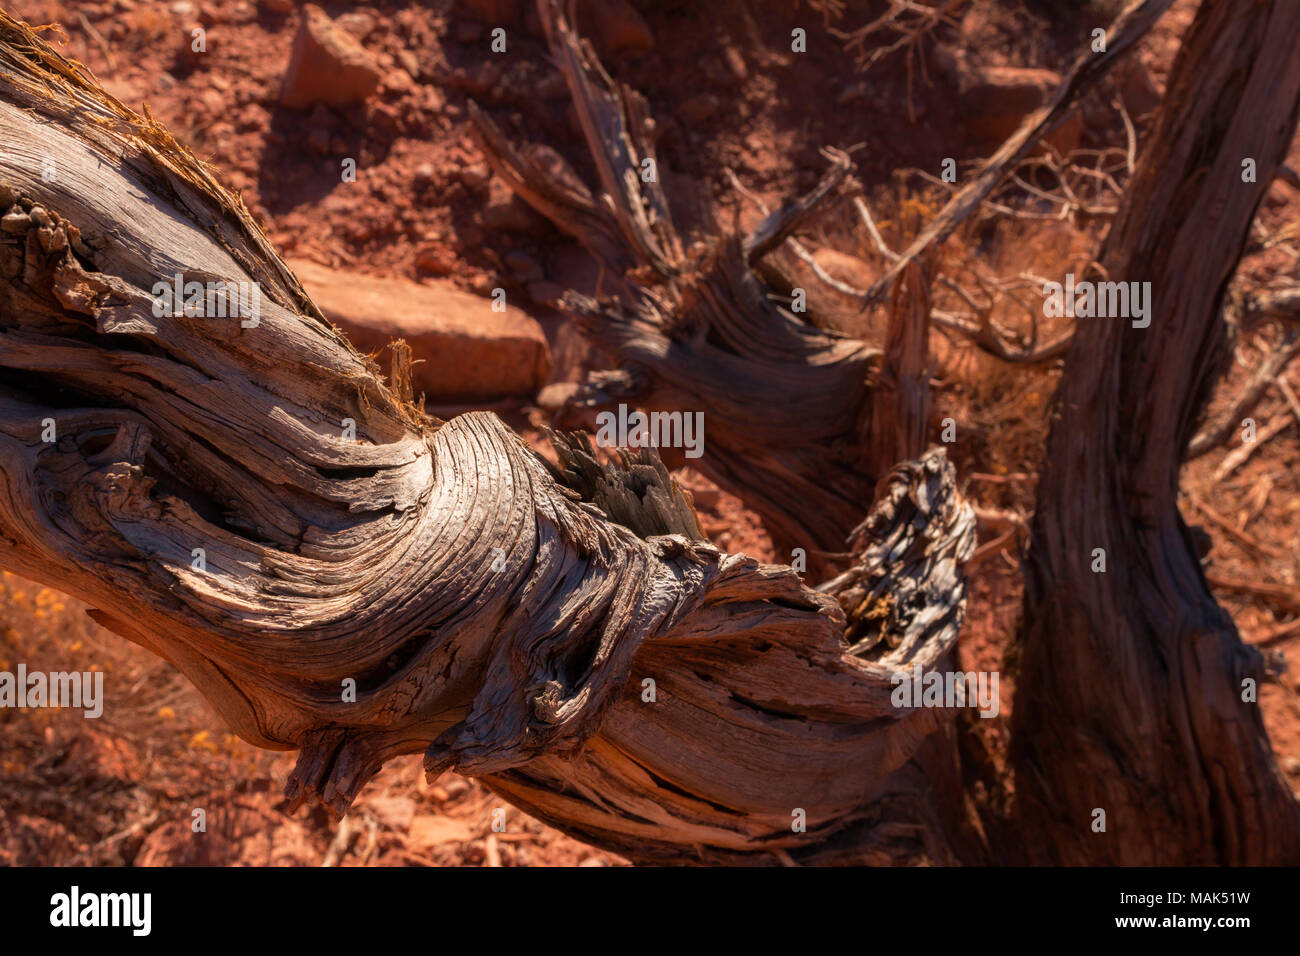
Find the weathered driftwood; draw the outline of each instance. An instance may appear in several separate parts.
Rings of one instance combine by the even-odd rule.
[[[878,505],[856,535],[853,569],[813,593],[788,569],[761,565],[687,540],[658,518],[659,505],[640,510],[637,498],[663,494],[644,458],[639,482],[612,471],[577,483],[584,492],[625,481],[638,490],[611,495],[653,546],[687,549],[702,580],[688,611],[641,643],[596,736],[570,758],[547,755],[489,778],[490,785],[526,810],[577,835],[641,861],[740,862],[787,854],[792,861],[951,862],[956,856],[903,754],[912,754],[952,716],[947,710],[917,710],[900,722],[890,675],[942,667],[961,624],[964,585],[959,568],[974,550],[974,515],[956,498],[951,467],[938,449],[891,472]],[[431,754],[425,765],[439,770],[442,758]],[[565,459],[582,451],[560,446]],[[806,816],[807,833],[792,829]],[[596,473],[589,457],[584,473]]]
[[[705,412],[704,455],[695,465],[725,489],[735,493],[763,518],[780,551],[803,548],[815,572],[833,566],[822,555],[842,552],[846,534],[856,525],[877,478],[899,459],[870,460],[871,381],[881,350],[823,329],[775,303],[791,293],[792,282],[771,286],[752,267],[832,195],[849,174],[848,157],[831,152],[832,167],[817,188],[769,215],[749,236],[730,236],[686,256],[672,222],[655,163],[652,126],[643,98],[609,78],[588,43],[577,36],[553,0],[538,0],[554,59],[566,78],[603,190],[597,197],[542,149],[515,148],[482,110],[472,109],[481,144],[493,168],[520,196],[587,247],[627,289],[627,296],[595,299],[573,294],[564,301],[587,338],[621,365],[624,377],[596,376],[573,403],[588,408],[627,402],[657,411]]]
[[[951,861],[957,857],[924,771],[950,710],[893,706],[894,673],[943,667],[959,628],[975,522],[938,450],[893,471],[856,542],[851,572],[814,592],[790,569],[722,553],[701,538],[689,507],[652,456],[600,467],[581,444],[560,440],[561,467],[553,469],[489,413],[437,423],[384,385],[378,371],[321,318],[246,213],[160,126],[136,118],[23,26],[0,14],[0,186],[9,209],[0,242],[0,565],[83,598],[103,625],[167,658],[189,677],[242,738],[264,747],[302,751],[287,790],[294,803],[319,802],[338,815],[388,757],[424,751],[427,767],[479,775],[505,797],[576,835],[644,861]],[[176,276],[258,284],[263,293],[256,321],[156,313],[152,289]],[[398,348],[393,378],[400,391],[409,354]],[[819,405],[805,409],[809,428],[822,420]]]
[[[1155,314],[1146,330],[1117,319],[1080,322],[1058,393],[1032,531],[1012,738],[1017,819],[1030,861],[1076,864],[1256,864],[1300,861],[1300,810],[1274,760],[1255,697],[1245,692],[1266,677],[1261,655],[1242,643],[1230,618],[1214,600],[1177,502],[1180,467],[1209,395],[1230,354],[1220,308],[1256,211],[1295,133],[1300,106],[1300,5],[1282,0],[1243,5],[1227,0],[1204,0],[1170,73],[1167,95],[1098,261],[1111,281],[1151,281]],[[1257,182],[1242,182],[1245,158],[1258,162]],[[1093,572],[1094,548],[1105,549],[1105,573]],[[1105,833],[1093,830],[1096,810],[1105,810]]]

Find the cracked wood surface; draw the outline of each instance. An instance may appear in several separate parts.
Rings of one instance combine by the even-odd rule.
[[[88,601],[101,624],[165,657],[190,678],[242,738],[264,747],[301,751],[286,791],[295,805],[317,801],[339,815],[388,757],[424,751],[427,768],[476,774],[508,799],[569,832],[637,859],[665,862],[770,862],[779,854],[810,861],[951,861],[954,855],[922,794],[928,783],[918,761],[951,712],[892,706],[893,673],[905,666],[943,667],[958,632],[975,522],[940,451],[897,468],[855,546],[854,573],[813,591],[790,569],[723,553],[700,538],[693,514],[654,457],[600,466],[580,444],[557,439],[563,465],[554,469],[487,412],[438,423],[386,388],[376,368],[324,321],[239,203],[158,126],[133,116],[21,25],[0,14],[0,186],[11,214],[0,247],[0,565]],[[179,273],[191,279],[259,282],[264,306],[254,327],[229,318],[153,314],[152,284]],[[896,612],[871,623],[882,639],[851,654],[845,630],[883,600]],[[656,680],[656,701],[643,700],[644,678]],[[40,175],[47,155],[59,172],[49,182]],[[806,813],[807,831],[791,828],[794,810]]]

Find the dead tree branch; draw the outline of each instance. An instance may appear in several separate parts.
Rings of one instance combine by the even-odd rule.
[[[857,523],[877,477],[895,463],[868,461],[869,393],[881,351],[820,328],[773,303],[779,293],[756,275],[752,265],[777,246],[833,196],[849,176],[849,160],[843,153],[829,152],[831,168],[813,191],[769,214],[749,236],[728,236],[685,262],[658,181],[641,175],[648,135],[634,137],[630,131],[649,129],[642,99],[615,84],[602,69],[589,44],[577,37],[553,0],[541,0],[538,5],[556,61],[564,73],[606,192],[599,201],[568,185],[563,198],[521,150],[512,149],[485,112],[474,114],[488,161],[520,195],[628,281],[629,298],[597,300],[573,295],[564,300],[586,336],[622,367],[641,389],[620,397],[657,411],[690,413],[707,409],[705,450],[699,469],[762,516],[780,550],[805,549],[816,572],[830,568],[818,555],[842,551],[845,536]],[[594,408],[611,397],[602,384],[576,397],[575,407]],[[596,224],[587,217],[603,209],[631,210]],[[610,240],[621,236],[621,249],[610,252]]]
[[[693,516],[661,465],[649,455],[599,467],[581,443],[559,442],[561,465],[554,470],[488,412],[435,423],[386,387],[376,369],[320,318],[242,207],[158,126],[134,116],[26,28],[0,13],[0,189],[8,211],[0,243],[0,565],[90,602],[96,621],[166,658],[188,676],[242,738],[263,747],[301,751],[286,794],[341,814],[388,757],[424,751],[427,768],[475,774],[520,806],[580,837],[638,859],[666,862],[953,862],[955,856],[920,768],[933,734],[952,723],[947,709],[893,706],[894,673],[943,667],[960,625],[975,521],[940,450],[894,469],[854,543],[850,576],[814,592],[790,569],[722,553],[700,538]],[[207,314],[203,290],[160,310],[157,288],[179,275],[186,282],[256,283],[265,296],[252,314]],[[649,230],[645,210],[627,209],[624,226]],[[850,648],[865,628],[880,638],[871,648]],[[32,156],[50,157],[58,176],[46,178]]]

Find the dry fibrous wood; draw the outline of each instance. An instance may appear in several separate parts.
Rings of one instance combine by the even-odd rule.
[[[938,279],[961,298],[971,310],[971,314],[965,315],[930,308],[930,322],[949,338],[971,343],[985,353],[1012,364],[1041,364],[1056,361],[1065,354],[1073,335],[1072,329],[1041,345],[1037,341],[1037,317],[1031,314],[1032,336],[1028,345],[1016,345],[1009,342],[1010,334],[993,320],[993,313],[997,303],[991,296],[985,304],[979,302],[959,284],[947,276],[941,274]],[[854,198],[854,204],[876,250],[890,262],[899,262],[902,257],[887,246],[880,234],[865,200],[860,196]],[[842,291],[866,299],[868,291],[851,289],[824,276],[826,281]],[[917,260],[913,258],[901,269],[900,280]],[[988,291],[987,284],[981,280],[980,284]]]
[[[903,741],[910,752],[942,724],[916,709],[903,725],[891,700],[891,674],[941,666],[960,626],[965,589],[960,568],[974,549],[974,515],[956,494],[951,466],[935,450],[890,472],[876,506],[855,535],[853,569],[814,592],[802,586],[790,571],[724,555],[690,612],[639,646],[622,694],[613,702],[598,734],[572,759],[544,757],[490,778],[488,784],[534,815],[641,862],[767,862],[781,849],[798,862],[951,860],[942,828],[928,818],[924,833],[915,832],[926,804],[923,782],[888,750]],[[632,522],[649,531],[655,523],[644,512]],[[807,820],[806,833],[791,828],[796,815]],[[646,700],[646,681],[653,681],[653,700]],[[598,480],[618,483],[617,470]],[[693,545],[701,555],[712,550],[702,542]]]
[[[914,239],[912,243],[884,272],[863,298],[867,304],[878,301],[886,294],[908,263],[929,248],[943,242],[1025,158],[1042,136],[1050,132],[1066,115],[1081,93],[1092,86],[1111,69],[1118,60],[1134,47],[1171,4],[1173,0],[1132,0],[1106,32],[1105,52],[1093,52],[1091,46],[1078,57],[1051,100],[1026,118],[1020,127],[984,165],[979,174],[952,197],[932,222]]]
[[[889,460],[902,461],[918,457],[926,447],[932,399],[929,382],[933,370],[929,346],[929,332],[932,312],[928,280],[920,263],[914,261],[904,273],[895,288],[886,334],[885,349],[873,397],[872,438],[876,445],[871,459],[878,462]]]
[[[815,573],[830,568],[820,555],[841,552],[846,534],[857,524],[877,478],[899,459],[869,460],[870,387],[880,350],[818,327],[773,301],[790,296],[792,283],[775,289],[751,267],[832,197],[847,177],[851,165],[843,153],[828,151],[830,169],[815,189],[766,216],[749,236],[728,236],[686,257],[670,217],[659,175],[644,175],[653,165],[652,125],[642,98],[609,78],[588,43],[577,36],[554,0],[539,0],[538,6],[555,61],[566,78],[601,180],[599,197],[555,164],[543,148],[514,148],[483,110],[473,112],[481,144],[492,166],[520,196],[585,245],[617,277],[623,277],[627,295],[595,299],[572,294],[564,300],[585,335],[627,373],[629,386],[610,393],[607,377],[592,382],[571,402],[574,408],[606,407],[622,400],[657,411],[706,414],[703,456],[694,466],[760,514],[781,551],[804,550]]]
[[[1012,730],[1016,822],[1031,861],[1076,864],[1261,864],[1300,861],[1300,810],[1274,759],[1252,687],[1267,677],[1262,655],[1242,643],[1232,622],[1209,591],[1191,533],[1178,512],[1180,463],[1230,354],[1221,307],[1259,205],[1293,137],[1300,111],[1300,64],[1293,41],[1300,32],[1300,5],[1204,0],[1173,64],[1165,99],[1098,260],[1110,280],[1151,281],[1155,303],[1150,328],[1136,330],[1124,321],[1081,321],[1064,369],[1040,484],[1029,559]],[[1257,159],[1258,183],[1242,183],[1242,157]],[[1093,571],[1095,548],[1105,549],[1105,573]],[[1105,832],[1094,829],[1097,809],[1105,812]]]
[[[973,315],[962,315],[931,308],[928,319],[948,337],[971,343],[987,354],[1012,364],[1043,364],[1056,361],[1064,356],[1073,334],[1072,329],[1041,345],[1036,342],[1036,322],[1034,340],[1027,345],[1012,345],[1009,333],[995,322],[992,317],[996,303],[992,301],[982,306],[974,301],[962,288],[944,275],[939,279],[958,293],[972,309]],[[791,237],[788,242],[793,253],[815,274],[819,281],[845,295],[860,298],[867,296],[866,290],[858,289],[827,274],[812,255],[796,240]],[[890,262],[898,261],[899,254],[890,249],[879,232],[866,201],[860,196],[855,196],[853,201],[864,226],[878,253]],[[728,174],[734,185],[768,214],[769,210],[758,199],[742,187],[734,173],[728,169]],[[777,266],[754,264],[762,270],[772,273],[778,283],[783,281],[783,275]],[[810,311],[808,320],[820,326],[816,312]],[[908,272],[905,268],[895,286],[895,295],[902,285],[902,277]]]
[[[1242,314],[1241,321],[1243,328],[1248,328],[1265,321],[1277,321],[1285,323],[1300,324],[1300,287],[1294,286],[1272,289],[1267,289],[1252,293],[1246,293],[1241,297],[1240,310]]]
[[[1212,477],[1217,484],[1239,468],[1272,439],[1292,425],[1292,420],[1282,413],[1257,430],[1254,442],[1243,442],[1229,452],[1215,469]]]
[[[962,610],[959,602],[936,600],[936,596],[960,594],[959,568],[973,553],[975,538],[975,510],[959,506],[947,482],[943,454],[937,448],[897,467],[884,479],[882,493],[868,518],[856,528],[850,538],[854,567],[818,588],[823,592],[836,595],[849,619],[847,635],[854,654],[866,653],[882,643],[893,650],[907,640],[908,629],[925,620],[924,631],[934,630],[937,622],[959,621]]]
[[[957,26],[959,19],[955,16],[970,0],[944,0],[936,5],[928,5],[907,0],[890,0],[887,10],[870,23],[848,32],[832,29],[831,33],[846,40],[845,48],[857,54],[859,70],[865,71],[900,48],[906,48],[909,54],[908,67],[909,79],[913,67],[912,58],[918,56],[922,38],[944,21]],[[895,34],[893,41],[867,50],[868,42],[879,34]]]
[[[1200,456],[1223,444],[1233,432],[1242,427],[1243,418],[1251,414],[1269,387],[1285,387],[1285,370],[1300,352],[1300,330],[1291,326],[1300,318],[1300,288],[1287,286],[1260,290],[1247,289],[1239,279],[1229,291],[1224,307],[1230,333],[1235,338],[1266,323],[1275,323],[1283,326],[1280,339],[1265,356],[1228,406],[1211,422],[1205,425],[1190,442],[1187,455],[1189,459]],[[1276,422],[1258,436],[1257,444],[1236,448],[1216,471],[1216,481],[1238,467],[1265,440],[1285,426]]]
[[[339,816],[387,758],[422,751],[428,771],[474,773],[507,799],[571,833],[639,860],[666,862],[954,862],[962,838],[930,791],[953,768],[940,745],[951,733],[952,708],[894,706],[894,674],[945,667],[960,627],[975,520],[940,449],[892,469],[854,542],[849,574],[814,591],[792,569],[722,552],[702,539],[690,507],[650,452],[601,465],[585,442],[555,438],[561,464],[552,467],[489,412],[434,422],[406,398],[409,351],[395,348],[392,388],[313,308],[242,207],[159,127],[133,116],[23,26],[0,14],[0,189],[10,210],[0,246],[0,566],[87,600],[97,621],[173,662],[245,741],[301,753],[285,790],[293,806],[315,802]],[[256,320],[155,311],[154,283],[180,276],[260,285],[263,295]]]
[[[556,64],[569,80],[575,108],[587,141],[602,144],[602,149],[591,151],[604,193],[597,199],[553,151],[537,147],[515,149],[475,102],[470,104],[471,115],[492,167],[515,192],[620,273],[644,263],[661,276],[674,275],[684,259],[657,173],[653,125],[643,98],[638,93],[612,81],[587,43],[580,41],[557,0],[537,0],[540,19]]]
[[[767,215],[744,240],[742,248],[746,261],[752,266],[770,252],[778,247],[790,237],[798,227],[817,213],[822,205],[846,179],[851,169],[851,164],[847,155],[841,151],[826,148],[823,153],[832,163],[831,169],[808,194],[785,204],[779,209]]]
[[[1286,558],[1285,552],[1273,546],[1265,544],[1236,526],[1195,495],[1189,493],[1188,498],[1198,511],[1226,534],[1258,554],[1267,555],[1276,559]],[[1223,476],[1216,471],[1215,482],[1221,480]]]
[[[801,242],[787,231],[784,241],[797,258],[812,271],[819,281],[845,295],[852,296],[860,296],[862,292],[830,275]],[[744,186],[731,168],[727,168],[725,172],[732,186],[746,199],[755,205],[767,217],[772,216],[772,211],[762,199]],[[751,260],[761,274],[765,267],[760,255]],[[776,281],[780,282],[784,274],[778,267],[772,270]],[[808,313],[808,320],[815,323],[819,316],[814,309]],[[838,156],[846,156],[841,152],[827,151],[827,155],[833,159]],[[820,195],[825,196],[827,191],[822,191]]]
[[[739,254],[739,239],[733,239],[717,250],[699,282],[685,292],[691,305],[671,307],[651,290],[643,290],[637,308],[612,298],[597,300],[571,293],[565,300],[583,333],[638,373],[644,389],[617,397],[659,410],[704,413],[704,455],[694,465],[762,516],[780,549],[802,548],[810,554],[810,569],[821,567],[812,551],[841,552],[847,533],[858,523],[874,482],[862,442],[870,423],[864,418],[877,350],[784,317]],[[683,322],[698,323],[694,328],[680,328]]]

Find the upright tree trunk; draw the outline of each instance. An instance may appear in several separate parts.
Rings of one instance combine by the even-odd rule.
[[[1241,643],[1232,621],[1213,599],[1177,502],[1180,466],[1209,396],[1229,357],[1221,305],[1256,210],[1294,135],[1300,103],[1300,5],[1289,0],[1204,0],[1172,69],[1162,108],[1099,260],[1105,279],[1151,283],[1155,314],[1148,329],[1121,319],[1081,318],[1060,386],[1038,495],[1019,644],[1021,660],[1012,725],[1017,820],[1028,860],[1070,864],[1250,864],[1300,861],[1300,812],[1274,760],[1251,687],[1265,678],[1259,653]],[[1242,181],[1245,160],[1256,163],[1255,179]],[[1094,571],[1095,549],[1104,550],[1105,572]]]

